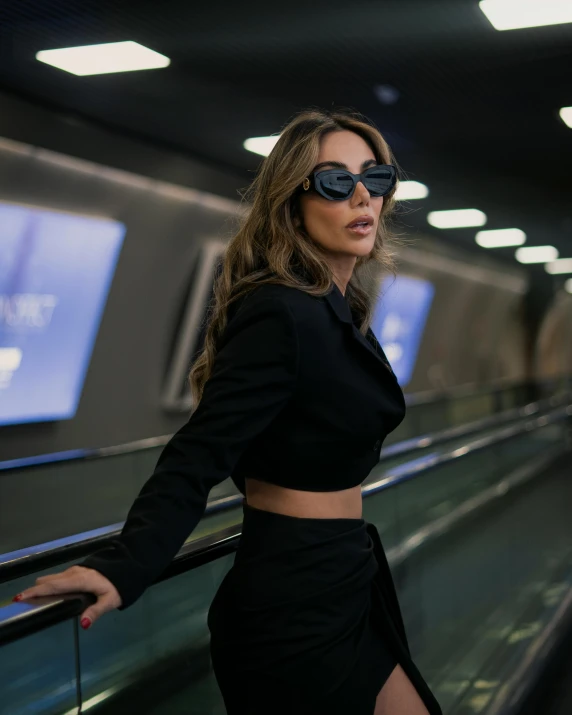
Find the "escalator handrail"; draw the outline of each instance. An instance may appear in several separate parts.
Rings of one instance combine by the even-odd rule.
[[[554,378],[539,380],[516,380],[512,378],[498,378],[483,385],[475,382],[466,383],[459,385],[410,393],[407,397],[409,406],[431,403],[438,403],[443,401],[460,400],[469,397],[481,397],[487,395],[501,394],[513,390],[523,388],[537,388],[541,390],[552,392],[554,384],[565,385],[570,385],[572,376],[564,374]]]
[[[382,478],[365,484],[362,488],[362,495],[366,497],[426,474],[440,466],[458,460],[523,434],[572,417],[572,401],[547,413],[514,425],[502,426],[492,434],[482,437],[477,437],[464,445],[440,454],[430,453],[389,469],[384,474]],[[57,541],[68,542],[53,548],[42,549],[42,545],[23,550],[29,553],[20,556],[18,551],[0,556],[0,584],[5,582],[81,558],[107,545],[121,533],[121,525],[113,525],[108,533],[103,528],[100,534],[82,541],[77,539],[78,535]],[[180,559],[195,558],[202,558],[201,553],[207,547],[212,550],[212,538],[225,534],[223,539],[228,538],[226,532],[218,532],[202,539],[195,539],[183,546],[165,573],[170,573],[169,569]],[[244,498],[240,495],[226,498],[226,503],[234,507],[240,507]],[[240,533],[240,525],[229,528],[238,530],[237,537]]]
[[[406,452],[412,452],[416,450],[422,450],[442,443],[473,434],[512,422],[517,421],[560,406],[572,400],[572,392],[566,392],[538,401],[528,403],[522,406],[509,409],[483,418],[435,432],[407,439],[383,448],[380,455],[380,461],[391,459]]]
[[[164,446],[171,438],[173,434],[168,434],[126,442],[122,444],[96,448],[84,448],[0,461],[0,472],[21,471],[36,468],[40,466],[91,460],[136,453]],[[499,393],[531,384],[537,384],[542,385],[543,383],[516,382],[507,387],[501,388],[477,388],[472,384],[458,386],[449,390],[431,391],[420,393],[414,393],[404,396],[409,407],[419,404],[437,403],[446,400],[455,399],[456,394],[460,400],[469,395],[471,388],[478,395]],[[491,415],[471,423],[477,425],[482,421],[490,420],[493,426],[496,420],[506,413],[522,410],[528,406],[526,405]],[[411,449],[416,440],[421,440],[427,437],[407,439],[410,444],[406,449]],[[532,403],[532,405],[548,403],[552,397]],[[463,425],[456,427],[446,428],[443,433],[448,429],[454,430],[467,426]]]
[[[0,609],[0,646],[4,645],[73,618],[76,641],[78,630],[77,618],[95,598],[90,594],[71,594],[64,597],[57,597],[38,599],[33,603],[23,603],[11,604]],[[154,583],[158,583],[194,569],[233,552],[237,548],[241,528],[239,524],[184,545],[173,561]],[[497,434],[473,441],[461,449],[453,450],[448,457],[448,461],[457,460],[496,444],[512,439],[519,434],[541,428],[549,424],[572,418],[572,403],[549,414],[537,417],[525,425],[506,427]],[[391,487],[405,480],[434,469],[445,462],[444,458],[436,461],[429,458],[424,466],[416,465],[411,468],[410,473],[395,474],[392,482],[385,479],[364,487],[364,496],[369,496]]]
[[[83,557],[104,546],[121,532],[123,521],[113,524],[23,548],[0,555],[0,583],[4,582],[6,572],[29,573],[61,563]],[[408,452],[412,454],[417,450],[425,450],[451,440],[469,436],[509,422],[528,418],[549,408],[553,408],[572,400],[572,394],[551,397],[541,402],[531,403],[520,408],[514,408],[494,416],[400,442],[383,449],[380,456],[380,462]],[[235,494],[208,501],[205,515],[240,505],[242,496]],[[44,566],[44,559],[49,566]]]

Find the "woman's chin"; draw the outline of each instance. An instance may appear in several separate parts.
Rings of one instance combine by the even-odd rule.
[[[368,256],[373,249],[375,242],[375,238],[364,237],[358,240],[355,239],[350,241],[346,240],[338,242],[334,245],[330,244],[330,245],[321,244],[323,249],[328,253],[340,256],[343,255],[350,257],[358,258]]]
[[[373,249],[374,245],[374,240],[369,240],[365,239],[361,241],[354,244],[351,249],[353,254],[357,257],[361,257],[369,255]]]

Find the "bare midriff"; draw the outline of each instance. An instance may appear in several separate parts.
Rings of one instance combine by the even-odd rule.
[[[361,485],[346,490],[330,492],[313,492],[291,489],[248,478],[246,482],[246,498],[247,504],[257,509],[302,518],[337,518],[362,519],[362,504]]]

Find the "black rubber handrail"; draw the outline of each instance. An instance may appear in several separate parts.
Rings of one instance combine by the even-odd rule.
[[[428,473],[439,466],[468,456],[502,442],[510,440],[520,435],[572,417],[572,402],[548,413],[515,425],[499,428],[494,434],[475,439],[462,447],[440,454],[432,453],[389,469],[381,479],[368,483],[362,487],[362,496],[367,497],[383,490],[392,488],[404,482]],[[0,584],[80,558],[105,546],[114,538],[120,534],[120,529],[105,537],[93,540],[87,544],[72,545],[66,549],[59,549],[5,562],[0,568]],[[196,565],[182,568],[183,572],[221,556],[220,549],[227,550],[230,543],[237,542],[241,531],[241,523],[226,529],[185,544],[159,580],[164,580],[181,571],[181,565],[177,563],[181,558],[184,562],[197,560]],[[237,497],[235,506],[239,506],[245,500],[241,497]],[[233,545],[228,552],[235,550]],[[211,558],[212,553],[218,554]]]
[[[363,488],[365,498],[432,470],[445,463],[465,458],[470,455],[523,434],[572,417],[572,403],[531,420],[523,424],[502,428],[496,434],[476,440],[437,459],[430,455],[423,460],[415,460],[414,464],[406,465],[396,468],[382,479]],[[13,604],[0,610],[0,646],[79,615],[89,603],[93,602],[93,597],[87,594],[41,600],[43,602]],[[236,550],[242,527],[238,524],[183,546],[173,561],[155,582],[161,582],[204,565]]]
[[[81,558],[106,545],[121,532],[123,521],[111,525],[57,539],[46,543],[9,552],[0,556],[0,583],[18,576],[33,573],[63,563]],[[572,400],[572,395],[561,395],[539,402],[508,410],[500,414],[434,433],[403,441],[382,450],[380,457],[380,463],[402,454],[428,449],[452,440],[470,436],[486,430],[529,417]],[[221,510],[235,508],[242,503],[242,495],[233,494],[209,501],[205,513],[207,515]]]
[[[431,389],[412,393],[407,396],[409,405],[414,406],[432,403],[437,404],[441,402],[467,398],[475,396],[478,397],[486,395],[499,394],[520,388],[529,389],[542,388],[546,383],[532,380],[515,380],[503,378],[499,378],[484,385],[480,385],[474,382],[465,383],[457,386]]]
[[[6,645],[10,643],[72,619],[79,615],[90,605],[97,601],[94,595],[86,593],[68,594],[64,596],[40,598],[34,599],[34,603],[15,604],[0,609],[0,646]]]
[[[118,445],[98,448],[84,448],[0,461],[0,473],[30,469],[45,465],[82,461],[105,458],[112,456],[135,453],[163,446],[168,442],[173,435],[170,434],[141,439]],[[500,394],[506,391],[532,386],[542,388],[545,383],[523,382],[514,382],[501,387],[488,387],[478,388],[472,383],[443,390],[428,391],[421,393],[413,393],[405,396],[407,404],[411,406],[464,398],[471,395]],[[561,378],[560,383],[570,383],[570,378]],[[498,416],[493,415],[483,419],[489,419]]]
[[[409,451],[420,450],[489,429],[532,416],[546,410],[552,409],[566,403],[572,399],[572,393],[567,392],[548,398],[509,409],[474,421],[451,427],[447,427],[440,431],[407,439],[383,448],[380,455],[380,461],[388,460]]]

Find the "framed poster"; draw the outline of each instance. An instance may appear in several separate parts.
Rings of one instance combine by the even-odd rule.
[[[162,405],[166,410],[185,412],[192,410],[193,402],[188,379],[189,372],[194,361],[203,348],[208,313],[213,297],[215,279],[227,244],[221,241],[208,241],[200,248],[190,280],[190,287],[176,333],[172,354],[168,367],[162,397]]]

